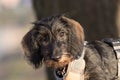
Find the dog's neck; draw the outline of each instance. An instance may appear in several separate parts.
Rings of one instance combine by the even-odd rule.
[[[77,80],[84,80],[84,76],[85,62],[84,57],[85,53],[85,49],[86,50],[84,46],[84,48],[80,58],[75,60],[71,62],[65,67],[56,69],[54,72],[54,74],[56,78],[56,80],[67,80],[67,78],[69,78],[72,80],[76,79]],[[72,78],[70,78],[70,77],[71,77]],[[75,78],[74,79],[74,77],[75,77]]]

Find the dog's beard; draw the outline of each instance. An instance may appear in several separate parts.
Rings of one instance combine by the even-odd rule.
[[[64,67],[70,63],[73,59],[73,57],[71,56],[66,55],[62,55],[62,56],[58,61],[50,60],[46,60],[45,63],[47,66],[48,67],[56,68],[60,68]]]

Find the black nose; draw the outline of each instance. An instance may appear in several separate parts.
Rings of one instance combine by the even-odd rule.
[[[57,56],[54,55],[50,57],[52,58],[50,59],[57,61],[61,58],[60,56],[56,55]]]

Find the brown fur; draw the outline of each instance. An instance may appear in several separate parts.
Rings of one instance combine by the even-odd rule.
[[[77,36],[80,41],[84,41],[84,31],[81,25],[76,21],[72,19],[66,18],[68,17],[63,17],[63,19],[67,21],[71,26],[72,24],[72,26],[75,30]]]
[[[70,63],[73,59],[71,55],[71,57],[66,55],[62,55],[61,59],[57,62],[53,60],[48,60],[45,62],[48,67],[55,67],[53,68],[63,67]]]

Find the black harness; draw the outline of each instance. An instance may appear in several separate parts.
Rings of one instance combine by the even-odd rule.
[[[116,39],[108,38],[107,39],[103,39],[103,41],[113,47],[114,51],[116,54],[116,56],[118,60],[118,70],[117,79],[120,80],[120,39]]]

